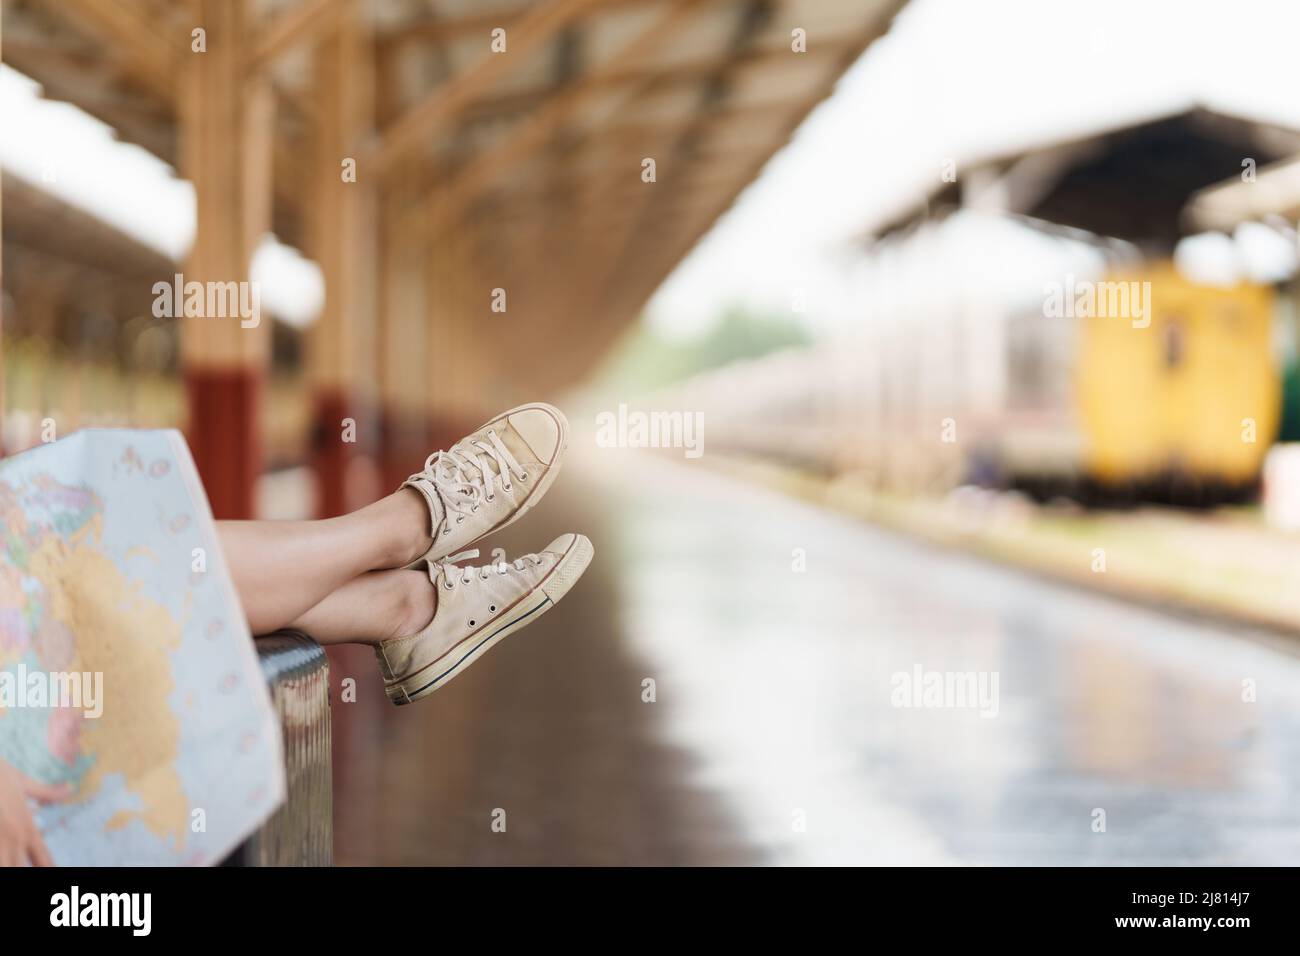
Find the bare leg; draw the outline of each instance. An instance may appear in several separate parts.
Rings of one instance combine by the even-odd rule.
[[[374,570],[400,567],[423,554],[430,542],[428,507],[416,491],[405,488],[356,512],[341,517],[317,521],[217,521],[220,543],[253,634],[267,633],[290,624],[354,578]]]
[[[368,573],[354,579],[332,593],[288,626],[308,634],[321,644],[358,643],[372,644],[418,632],[432,620],[436,607],[436,589],[424,571],[393,570]]]

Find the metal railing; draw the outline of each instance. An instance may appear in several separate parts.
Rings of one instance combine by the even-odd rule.
[[[332,789],[329,663],[322,648],[303,634],[286,631],[255,639],[258,655],[282,729],[286,779],[286,802],[225,861],[224,865],[245,866],[328,866],[332,864]]]

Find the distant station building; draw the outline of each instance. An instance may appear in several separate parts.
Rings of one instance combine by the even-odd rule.
[[[1228,181],[1256,180],[1257,170],[1300,155],[1300,131],[1226,115],[1201,107],[1013,152],[958,160],[956,180],[939,185],[898,214],[871,231],[872,239],[881,239],[925,220],[939,218],[959,208],[1024,217],[1132,243],[1154,254],[1170,254],[1179,240],[1206,227],[1206,218],[1194,215],[1189,207],[1204,191]]]

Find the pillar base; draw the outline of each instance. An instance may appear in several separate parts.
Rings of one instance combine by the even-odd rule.
[[[312,450],[312,467],[318,483],[317,517],[324,518],[339,516],[347,512],[349,501],[347,483],[348,465],[356,450],[361,426],[355,402],[350,401],[343,390],[319,390],[314,397],[314,420]],[[344,441],[344,420],[350,418],[355,421],[353,441]]]
[[[203,369],[189,368],[184,375],[189,409],[187,439],[214,515],[218,519],[246,519],[255,517],[255,489],[263,467],[260,415],[263,385],[258,372],[244,369]]]

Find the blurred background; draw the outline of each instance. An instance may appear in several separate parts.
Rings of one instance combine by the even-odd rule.
[[[389,707],[367,648],[331,652],[333,682],[356,678],[357,701],[334,703],[335,855],[340,864],[531,863],[1278,864],[1300,859],[1300,378],[1296,227],[1300,214],[1300,113],[1291,72],[1300,11],[1285,0],[1160,2],[988,0],[0,0],[0,215],[3,221],[0,446],[8,455],[86,426],[179,427],[185,432],[218,518],[333,516],[375,499],[495,411],[535,398],[559,403],[574,425],[565,477],[538,511],[489,545],[527,553],[564,530],[589,534],[598,558],[561,613],[548,616],[418,708]]]

